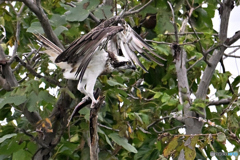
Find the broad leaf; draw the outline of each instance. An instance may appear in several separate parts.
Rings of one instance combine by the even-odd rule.
[[[137,153],[137,151],[135,147],[128,143],[127,139],[119,136],[117,133],[112,133],[107,136],[109,137],[116,143],[124,148],[128,151],[130,152]]]
[[[13,134],[8,134],[3,136],[3,137],[0,138],[0,143],[1,143],[7,139],[11,138],[17,135],[16,133],[11,133]]]

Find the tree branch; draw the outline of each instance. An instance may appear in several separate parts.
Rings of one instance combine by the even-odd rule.
[[[62,87],[62,85],[57,81],[51,78],[44,76],[43,76],[39,74],[29,65],[23,61],[18,57],[16,57],[16,60],[22,64],[22,66],[23,66],[33,75],[39,78],[43,78],[47,80],[45,81],[49,81],[48,82],[57,86]]]
[[[18,85],[17,81],[15,77],[12,72],[11,68],[10,68],[9,64],[5,64],[7,65],[4,65],[2,69],[3,69],[2,75],[3,74],[7,82],[11,89],[12,88],[17,87]],[[32,124],[36,124],[38,121],[42,119],[38,113],[36,112],[29,112],[27,108],[23,106],[25,105],[20,103],[19,108],[21,108],[22,112],[30,123]],[[5,59],[5,54],[0,44],[0,59]]]
[[[33,12],[34,12],[37,17],[38,17],[39,21],[40,22],[43,29],[48,39],[54,43],[62,49],[64,49],[63,45],[61,43],[53,31],[52,27],[51,26],[47,16],[44,12],[40,4],[40,1],[36,1],[39,3],[33,3],[33,1],[31,0],[19,0],[23,2],[24,2],[25,5],[28,6],[29,9]]]
[[[12,57],[13,60],[16,54],[17,54],[18,44],[20,43],[19,38],[20,34],[21,26],[20,16],[25,6],[23,3],[22,5],[18,12],[16,12],[17,23],[16,28],[16,34],[15,35],[16,39],[14,43],[14,47]]]
[[[171,117],[167,116],[159,119],[158,119],[147,126],[146,130],[147,128],[147,130],[152,127],[156,124],[163,120],[168,119]]]
[[[173,19],[172,17],[173,20],[172,21],[174,28],[175,33],[174,31],[175,34],[175,37],[176,43],[179,43],[178,36],[178,31],[177,26],[175,22],[175,16],[173,8],[170,2],[168,0],[167,2],[169,5],[172,12]]]
[[[231,101],[230,97],[229,99],[223,99],[216,101],[210,101],[208,104],[208,106],[213,105],[222,105],[229,104]]]
[[[237,31],[236,33],[235,31],[235,35],[228,39],[227,40],[226,42],[225,40],[225,44],[230,46],[231,45],[236,42],[236,41],[240,39],[240,31]]]
[[[235,94],[234,90],[229,80],[229,79],[228,77],[227,82],[228,84],[231,92],[233,93],[231,94]],[[223,73],[227,73],[226,72],[223,60],[221,57],[220,63],[222,67],[223,71]]]
[[[152,0],[149,1],[144,5],[140,8],[136,10],[130,11],[125,12],[123,16],[126,17],[124,16],[128,16],[133,14],[138,13],[145,8],[152,2],[154,1]]]
[[[178,91],[180,104],[181,104],[184,106],[183,113],[182,117],[193,117],[197,114],[194,113],[196,112],[190,111],[191,104],[190,92],[187,74],[186,64],[187,60],[187,54],[185,50],[180,47],[178,43],[172,45],[172,53],[174,56],[175,60],[175,64],[178,82]],[[195,121],[190,118],[187,118],[183,119],[186,126],[186,130],[187,134],[192,134],[201,133],[201,127],[199,127],[203,124],[198,124],[198,121]],[[193,11],[193,8],[190,8],[189,16],[184,19],[179,33],[184,33],[188,21]],[[175,36],[178,36],[177,31],[175,31]],[[172,12],[173,14],[175,13],[173,12]]]
[[[105,97],[99,97],[96,104],[95,102],[92,106],[91,104],[90,113],[90,159],[93,160],[98,160],[98,154],[99,150],[98,146],[98,142],[97,125],[98,125],[97,120],[97,115],[100,108],[103,102],[104,98]]]
[[[196,93],[196,97],[199,99],[205,99],[211,79],[217,65],[224,53],[224,50],[227,48],[223,46],[221,46],[220,49],[215,49],[213,53],[213,54],[209,60],[212,66],[207,66],[204,71],[203,74],[203,76],[198,87],[198,89]],[[227,38],[228,24],[229,19],[231,10],[232,10],[230,6],[226,5],[232,0],[228,0],[224,3],[222,8],[223,10],[221,17],[220,32],[219,38],[222,43],[226,41]],[[236,39],[235,39],[236,37],[240,37],[240,32],[239,34],[237,33],[233,41],[232,39],[231,41],[232,42],[226,45],[228,45],[232,44]]]

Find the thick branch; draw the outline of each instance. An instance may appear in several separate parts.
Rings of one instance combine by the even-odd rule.
[[[198,89],[196,93],[196,97],[200,99],[205,99],[205,98],[207,94],[208,88],[214,72],[217,65],[224,53],[224,50],[227,48],[223,46],[222,45],[218,51],[218,49],[214,50],[213,54],[209,60],[211,66],[207,66],[203,74],[203,76],[200,82]],[[222,8],[223,10],[221,17],[220,32],[219,38],[222,43],[224,43],[225,42],[227,38],[228,24],[229,19],[231,10],[231,6],[227,5],[233,0],[229,0],[224,3]],[[234,40],[231,40],[231,44],[232,43],[236,40],[235,39],[234,37]],[[234,36],[236,37],[240,36],[240,35],[237,34],[237,36]]]
[[[238,40],[240,39],[240,31],[236,31],[238,32],[235,32],[235,35],[228,39],[225,43],[225,44],[230,46],[230,45],[234,43]]]
[[[91,139],[90,148],[90,159],[93,160],[98,160],[98,153],[99,151],[98,146],[98,142],[97,125],[98,125],[97,120],[97,115],[100,108],[103,102],[104,98],[105,97],[99,97],[97,101],[97,103],[92,104],[90,111],[90,141]]]
[[[180,103],[184,106],[183,113],[182,117],[195,117],[197,113],[190,111],[191,104],[190,93],[190,92],[187,74],[187,70],[186,66],[187,60],[187,54],[185,50],[180,47],[178,43],[172,45],[172,52],[174,56],[176,64],[175,64],[178,81],[178,87],[179,99]],[[186,126],[186,133],[189,134],[196,134],[201,133],[202,123],[198,123],[200,122],[194,120],[191,118],[187,118],[183,119]],[[187,25],[187,23],[193,11],[193,8],[191,8],[189,14],[189,16],[185,19],[183,20],[182,25],[180,31],[180,33],[184,33]],[[175,33],[175,37],[179,35],[178,34],[176,30]],[[174,14],[173,10],[172,14]],[[171,5],[170,2],[169,5]],[[170,7],[172,10],[172,7]]]
[[[54,43],[62,49],[64,49],[63,45],[61,43],[53,31],[52,27],[51,26],[47,16],[44,12],[41,6],[40,5],[40,0],[37,4],[30,0],[20,0],[25,3],[26,7],[27,5],[28,7],[31,11],[35,13],[35,14],[38,18],[45,33],[48,39]]]
[[[9,65],[10,64],[5,64],[7,65],[4,65],[2,69],[3,69],[3,73],[2,73],[7,82],[11,89],[12,88],[17,87],[18,85],[17,81],[15,77],[12,72],[12,70]],[[19,105],[19,109],[20,107],[23,113],[30,123],[34,124],[40,120],[41,120],[41,119],[40,115],[36,112],[29,112],[27,108],[23,106],[25,105],[24,104],[20,104],[22,105]],[[0,44],[0,59],[4,59],[5,58],[5,54]]]

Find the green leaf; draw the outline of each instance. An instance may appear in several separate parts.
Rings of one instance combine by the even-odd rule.
[[[106,81],[108,82],[107,83],[111,86],[117,86],[118,85],[124,87],[125,88],[127,87],[122,84],[115,81],[111,79]]]
[[[31,26],[27,29],[27,32],[34,33],[44,34],[43,28],[42,27],[40,23],[41,22],[33,22],[32,24],[31,22]]]
[[[139,121],[141,124],[142,126],[143,123],[142,119],[139,115],[139,114],[134,112],[134,116],[138,122]]]
[[[14,103],[15,105],[19,105],[23,103],[27,100],[25,95],[14,95],[16,96],[5,97],[0,99],[0,110],[4,105]]]
[[[75,134],[74,136],[70,138],[70,142],[75,142],[79,141],[79,137],[78,134]]]
[[[76,7],[71,8],[68,12],[64,13],[66,14],[66,20],[69,21],[80,21],[80,22],[85,20],[89,15],[90,12],[87,9],[86,11],[85,5],[90,2],[86,1],[88,0],[84,0],[82,1],[76,5]]]
[[[126,149],[126,150],[130,152],[137,153],[137,151],[135,147],[128,143],[126,138],[121,137],[116,133],[112,133],[108,135],[111,139],[119,145]]]
[[[34,142],[31,141],[27,143],[27,150],[33,155],[34,155],[38,148],[37,144]]]
[[[179,111],[183,110],[183,105],[179,104],[178,105],[177,107]]]
[[[3,154],[9,155],[16,152],[21,149],[25,148],[26,144],[26,142],[20,143],[19,145],[19,139],[18,141],[17,136],[15,139],[15,137],[13,138],[9,141],[8,140],[6,145],[1,145],[2,148],[0,148],[0,155]]]
[[[226,140],[226,135],[224,133],[220,132],[221,133],[217,133],[217,141],[221,142],[225,142]]]
[[[97,131],[97,132],[104,135],[107,143],[111,146],[112,149],[114,149],[114,146],[113,148],[112,144],[110,140],[103,130],[101,130],[98,126]]]
[[[74,94],[67,88],[63,88],[59,89],[60,92],[64,92],[68,94],[72,99],[75,99],[76,98]]]
[[[90,11],[94,11],[100,3],[100,1],[98,0],[89,0],[89,4],[87,8],[86,9]]]
[[[186,160],[194,160],[196,156],[196,154],[195,145],[196,145],[199,138],[198,136],[193,136],[195,137],[189,137],[186,141],[184,145],[185,146],[184,148],[184,152]]]
[[[154,99],[158,99],[163,93],[161,92],[157,92],[156,94],[155,92]]]
[[[100,7],[98,9],[97,7],[95,11],[94,9],[94,14],[97,18],[101,19],[105,19],[105,16],[108,18],[112,17],[112,11],[111,13],[112,6],[104,5]]]
[[[55,27],[62,26],[62,25],[67,23],[65,15],[53,14],[50,20],[51,25]]]
[[[27,101],[26,106],[30,112],[36,111],[37,110],[37,106],[36,103],[41,100],[41,98],[37,96],[35,92],[31,92],[29,96]]]
[[[0,25],[5,26],[5,21],[3,17],[0,17]]]
[[[168,102],[170,99],[171,97],[167,94],[165,92],[161,98],[161,100],[164,104],[164,102]]]
[[[175,136],[168,144],[164,149],[163,151],[163,155],[166,157],[168,157],[175,149],[178,145],[178,141],[179,137]]]
[[[62,26],[58,26],[54,31],[54,32],[56,35],[56,36],[60,35],[63,31],[67,31],[68,29],[66,27]]]
[[[220,98],[232,98],[230,97],[232,96],[228,95],[228,91],[224,90],[219,90],[216,92],[216,96]]]
[[[41,92],[40,90],[38,97],[42,100],[48,103],[54,103],[55,101],[55,97],[54,97],[51,95],[50,95],[48,91],[44,90],[42,90]]]
[[[0,138],[0,143],[1,143],[7,139],[11,138],[17,135],[16,133],[11,133],[13,134],[8,134],[3,136],[3,137]]]
[[[240,76],[237,76],[232,83],[232,86],[235,87],[240,83]]]
[[[155,29],[159,35],[160,34],[161,34],[167,31],[169,32],[173,32],[174,30],[172,23],[170,21],[172,14],[171,16],[171,12],[168,12],[164,10],[161,10],[157,15],[157,24],[155,28]]]
[[[31,159],[32,155],[30,153],[22,149],[18,150],[18,151],[13,153],[13,156],[12,160],[31,160],[32,158]]]

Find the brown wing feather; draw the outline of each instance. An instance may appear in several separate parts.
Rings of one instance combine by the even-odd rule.
[[[96,50],[100,50],[105,48],[105,46],[102,46],[104,42],[102,42],[103,40],[106,41],[117,34],[119,32],[123,30],[123,27],[119,26],[110,26],[112,27],[107,27],[102,29],[101,33],[93,40],[89,39],[88,38],[87,43],[86,45],[82,47],[81,51],[76,54],[73,54],[77,56],[72,56],[76,59],[80,58],[79,57],[79,55],[84,55],[84,56],[81,61],[81,63],[77,70],[76,75],[77,77],[79,74],[79,79],[82,80],[82,79],[87,67],[95,53],[98,51]]]

